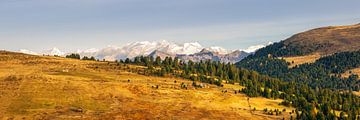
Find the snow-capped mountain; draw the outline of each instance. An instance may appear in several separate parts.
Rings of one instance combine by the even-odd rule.
[[[159,50],[156,50],[154,51],[147,56],[150,56],[154,58],[158,57],[158,55],[161,59],[165,59],[167,57],[172,57],[173,58],[177,56],[176,54],[172,54],[164,52]]]
[[[231,51],[223,48],[221,47],[211,47],[207,48],[203,48],[205,49],[212,52],[220,54],[227,54],[231,53]]]
[[[19,52],[21,53],[33,55],[40,55],[38,53],[25,49],[20,49]]]
[[[134,42],[126,44],[123,46],[108,46],[104,48],[100,49],[93,48],[84,50],[79,50],[72,52],[66,53],[62,51],[55,47],[51,49],[40,52],[35,52],[28,50],[23,49],[19,51],[23,53],[37,55],[53,55],[64,56],[73,53],[77,53],[83,56],[89,56],[87,57],[93,56],[97,59],[105,59],[111,61],[120,59],[133,58],[137,56],[151,56],[155,57],[159,56],[163,58],[170,56],[171,57],[178,57],[183,60],[188,61],[188,60],[197,61],[203,60],[210,59],[214,61],[229,62],[233,63],[239,61],[251,53],[255,51],[260,48],[264,47],[265,45],[252,46],[247,49],[243,50],[228,50],[221,47],[214,46],[205,48],[197,42],[189,43],[178,44],[173,42],[165,41],[167,40],[158,41],[150,42],[151,41]]]
[[[246,49],[242,50],[241,48],[240,51],[244,51],[248,53],[252,53],[256,52],[256,50],[260,49],[269,45],[273,44],[273,42],[269,42],[265,45],[263,45],[263,44],[251,46]]]
[[[226,54],[222,53],[221,55],[219,52],[214,52],[209,50],[205,48],[206,49],[204,49],[198,53],[193,54],[189,55],[179,55],[175,56],[177,57],[181,60],[185,61],[189,61],[190,60],[194,62],[199,62],[202,60],[207,60],[218,61],[226,63],[230,62],[231,63],[235,63],[241,60],[247,56],[251,54],[243,51],[241,51],[237,50]]]
[[[63,52],[57,48],[55,47],[47,50],[45,50],[43,51],[38,53],[30,50],[25,49],[21,49],[17,52],[28,54],[35,55],[51,55],[51,56],[55,55],[60,56],[64,56],[65,54],[65,52]]]
[[[51,55],[51,56],[55,55],[59,56],[63,56],[66,54],[58,49],[58,48],[55,47],[48,50],[44,50],[46,51],[41,52],[41,54],[46,55]]]
[[[134,57],[143,55],[144,56],[151,56],[155,57],[159,56],[162,58],[169,56],[173,57],[178,56],[182,56],[193,55],[202,51],[202,50],[206,50],[211,52],[217,55],[221,55],[223,56],[230,53],[234,52],[234,51],[223,49],[225,48],[219,47],[210,47],[206,48],[199,44],[198,42],[188,43],[179,44],[171,42],[164,40],[160,41],[148,42],[150,41],[135,42],[127,44],[121,47],[115,46],[109,46],[105,48],[99,50],[95,49],[91,49],[82,51],[76,51],[82,56],[93,56],[99,59],[114,60],[119,59],[132,58]],[[203,57],[198,57],[199,60]]]
[[[178,44],[162,40],[164,41],[158,41],[152,42],[146,41],[129,43],[121,47],[115,46],[109,46],[105,48],[99,50],[91,49],[92,50],[76,51],[82,56],[93,56],[99,59],[114,60],[119,59],[132,58],[134,57],[143,55],[144,56],[148,55],[157,50],[163,52],[167,54],[192,54],[200,51],[204,48],[197,42],[191,43]]]

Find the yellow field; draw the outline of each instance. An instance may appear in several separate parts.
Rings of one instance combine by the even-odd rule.
[[[206,88],[202,88],[196,89],[191,86],[191,81],[176,78],[152,77],[126,72],[124,65],[118,65],[114,63],[89,61],[84,61],[54,57],[33,56],[2,51],[0,54],[0,119],[166,119],[247,119],[276,119],[289,118],[289,112],[294,109],[278,105],[282,100],[274,100],[262,98],[252,98],[248,99],[246,95],[233,92],[242,88],[242,86],[226,84],[223,88],[206,84]],[[279,116],[271,115],[267,115],[262,112],[264,108],[286,110],[288,111]],[[188,85],[187,89],[180,88],[182,83]],[[255,107],[257,111],[252,111]]]
[[[321,55],[319,54],[314,54],[310,55],[301,56],[291,57],[283,57],[279,59],[283,59],[287,62],[290,63],[289,68],[296,67],[294,66],[299,65],[307,63],[313,63],[320,58],[321,58]]]

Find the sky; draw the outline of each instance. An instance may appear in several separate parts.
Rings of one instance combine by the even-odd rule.
[[[27,49],[37,51],[57,47],[66,51],[71,51],[79,49],[98,48],[102,48],[110,45],[119,46],[125,45],[126,43],[138,41],[155,41],[166,40],[178,43],[191,42],[198,42],[204,46],[220,46],[229,49],[243,49],[249,46],[284,40],[294,34],[318,27],[334,25],[347,25],[360,23],[360,0],[354,0],[242,0],[0,0],[0,49],[11,50]]]

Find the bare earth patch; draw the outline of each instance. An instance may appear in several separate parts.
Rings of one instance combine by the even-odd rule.
[[[349,70],[342,74],[341,73],[341,77],[346,78],[347,78],[351,75],[353,74],[358,75],[360,76],[360,68],[357,68]]]
[[[289,68],[292,68],[298,65],[304,64],[307,63],[313,63],[320,58],[321,58],[321,55],[319,54],[314,54],[310,55],[301,56],[291,57],[282,57],[278,59],[284,59],[286,62],[290,63]]]
[[[353,91],[353,95],[354,93],[355,95],[360,96],[360,91]]]

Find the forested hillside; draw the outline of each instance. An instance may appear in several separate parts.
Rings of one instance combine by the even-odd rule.
[[[285,40],[271,45],[257,51],[257,52],[253,55],[257,57],[270,55],[274,57],[294,56],[298,56],[311,54],[318,53],[322,55],[327,55],[340,52],[353,51],[358,51],[360,48],[360,23],[355,25],[343,26],[335,26],[319,28],[300,33],[293,36]]]
[[[281,76],[291,76],[292,74],[285,74],[290,70],[282,71],[285,73],[276,73],[276,69],[274,69],[274,73],[278,74],[279,78],[262,75],[255,71],[238,68],[231,64],[226,64],[218,62],[202,61],[199,63],[195,63],[190,61],[187,63],[179,61],[177,58],[173,59],[169,57],[162,61],[159,57],[155,59],[148,57],[137,57],[133,60],[127,59],[124,63],[131,64],[142,65],[148,67],[143,71],[135,70],[138,74],[161,76],[173,76],[192,79],[194,82],[199,81],[221,86],[225,82],[227,83],[238,84],[246,87],[238,91],[246,94],[250,97],[254,97],[261,96],[274,99],[280,98],[285,100],[282,103],[283,105],[296,107],[298,109],[290,113],[299,119],[333,119],[337,118],[344,119],[353,119],[358,118],[360,107],[360,98],[346,89],[332,89],[339,87],[339,88],[344,87],[348,84],[352,84],[355,86],[350,89],[358,89],[356,80],[357,76],[350,77],[350,79],[344,81],[344,86],[333,83],[322,85],[325,81],[316,82],[310,86],[309,85],[312,79],[307,79],[303,81],[297,81],[301,79],[283,81]],[[287,63],[282,60],[264,58],[264,60],[270,60],[268,64],[274,66],[282,66],[287,69],[286,64]],[[322,66],[328,63],[326,61],[338,58],[339,57],[330,57],[321,59],[315,66]],[[310,77],[314,78],[319,76],[314,76],[318,71],[314,70],[304,74],[303,78]],[[297,68],[295,71],[300,72],[309,67],[313,67],[313,65],[304,65]],[[357,55],[352,53],[343,53],[337,55],[343,57],[353,57]],[[325,76],[330,70],[318,68],[320,72],[320,76]],[[298,74],[293,74],[292,79],[296,78]],[[195,83],[194,86],[198,86]]]
[[[360,39],[360,25],[354,25],[348,26],[327,27],[315,29],[295,35],[285,40],[268,46],[259,50],[236,64],[238,68],[253,70],[265,75],[279,79],[280,83],[276,84],[282,88],[280,91],[286,91],[284,93],[305,96],[307,102],[311,103],[313,107],[305,107],[306,111],[308,112],[315,109],[321,109],[317,114],[329,112],[321,105],[331,105],[330,109],[336,110],[347,111],[348,115],[353,113],[349,113],[351,111],[359,115],[359,107],[356,102],[345,106],[342,101],[340,104],[337,97],[345,98],[353,97],[350,99],[359,99],[359,97],[355,96],[350,93],[344,96],[338,96],[340,95],[344,95],[343,92],[360,91],[360,83],[358,75],[352,74],[348,77],[341,77],[341,75],[347,71],[360,67],[360,53],[359,49]],[[292,61],[285,61],[282,57],[293,57],[311,55],[320,53],[321,57],[311,63],[306,63],[289,67]],[[295,104],[300,101],[293,101],[291,96],[286,96],[283,104],[290,104],[304,109],[304,106]],[[327,103],[322,103],[322,96],[329,93],[334,95],[325,95],[328,96],[332,96]],[[264,88],[265,93],[271,89],[273,88]],[[296,93],[290,92],[292,90],[298,91]],[[352,108],[343,108],[346,106],[350,107]]]
[[[360,66],[360,54],[359,50],[360,38],[360,24],[355,25],[345,26],[327,27],[319,28],[297,34],[285,40],[268,46],[259,50],[236,64],[239,67],[257,71],[261,73],[287,81],[292,81],[304,83],[314,88],[318,87],[327,88],[359,90],[359,83],[358,78],[355,74],[345,78],[341,78],[340,75],[346,71]],[[313,63],[307,63],[299,65],[296,65],[291,68],[287,67],[292,64],[291,61],[286,62],[282,57],[291,56],[299,56],[313,54],[315,53],[322,55],[320,58]]]
[[[304,83],[309,85],[314,88],[319,87],[324,88],[349,89],[353,90],[358,91],[359,89],[360,82],[357,75],[352,75],[347,78],[341,78],[340,74],[346,71],[360,66],[360,51],[355,52],[349,52],[337,53],[333,55],[321,58],[314,63],[300,65],[293,68],[287,68],[288,63],[284,60],[271,57],[263,57],[253,58],[249,57],[237,64],[240,67],[249,69],[254,70],[267,75],[274,77],[279,78],[285,81],[291,81]]]

